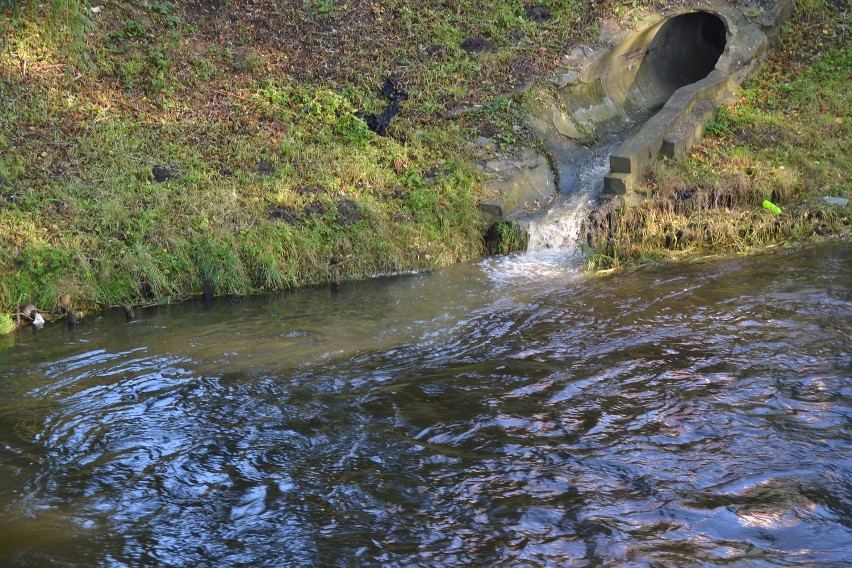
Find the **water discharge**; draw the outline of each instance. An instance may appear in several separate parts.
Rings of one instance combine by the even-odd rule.
[[[197,302],[142,310],[133,324],[114,312],[83,320],[73,331],[59,325],[19,333],[0,355],[0,565],[203,566],[842,566],[852,549],[850,337],[852,250],[842,243],[819,248],[647,271],[594,281],[545,252],[460,265],[437,273],[346,284],[337,296],[322,288],[204,306]]]
[[[543,251],[559,251],[574,253],[578,247],[582,225],[592,208],[603,188],[603,177],[609,170],[608,154],[604,154],[581,168],[576,183],[576,188],[566,196],[557,198],[556,202],[543,214],[528,221],[527,227],[528,239],[528,251],[532,253]]]

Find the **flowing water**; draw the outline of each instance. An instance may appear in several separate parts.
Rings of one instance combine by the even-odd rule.
[[[580,173],[576,181],[577,190],[561,190],[553,205],[540,214],[525,222],[525,227],[528,237],[527,251],[536,253],[544,251],[575,252],[579,241],[583,222],[603,189],[603,176],[609,172],[609,156],[608,152],[596,158],[586,166],[578,169]]]
[[[339,295],[322,288],[205,306],[197,302],[138,311],[139,320],[126,324],[119,312],[84,319],[73,331],[59,325],[20,332],[0,350],[0,566],[843,566],[852,558],[852,492],[850,348],[852,305],[852,249],[837,243],[817,248],[644,271],[604,280],[579,276],[571,257],[524,255],[461,265],[436,273],[345,284]]]
[[[596,126],[596,141],[590,147],[575,144],[551,147],[558,180],[558,190],[552,203],[531,215],[520,213],[515,219],[528,236],[527,251],[535,253],[576,253],[583,223],[604,190],[604,176],[610,172],[610,156],[626,138],[637,133],[641,126],[653,111],[645,111],[629,117],[627,115]]]

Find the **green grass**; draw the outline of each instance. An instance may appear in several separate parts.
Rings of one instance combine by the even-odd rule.
[[[0,337],[12,331],[17,327],[15,323],[11,317],[7,314],[0,314]]]

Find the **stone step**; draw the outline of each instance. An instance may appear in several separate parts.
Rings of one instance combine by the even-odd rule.
[[[619,195],[624,195],[630,188],[632,181],[632,174],[626,173],[610,173],[604,176],[604,182],[603,197],[613,197]]]

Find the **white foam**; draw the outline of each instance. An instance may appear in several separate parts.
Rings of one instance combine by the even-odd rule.
[[[528,252],[533,253],[543,251],[562,251],[574,253],[578,245],[583,222],[591,209],[593,202],[601,192],[603,185],[603,177],[609,170],[608,156],[601,156],[580,173],[577,189],[556,201],[543,217],[531,220],[528,230],[529,237]]]

